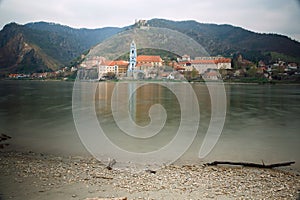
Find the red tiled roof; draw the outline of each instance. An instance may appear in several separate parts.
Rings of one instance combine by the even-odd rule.
[[[183,67],[177,67],[175,68],[178,72],[178,70],[185,70],[185,68]]]
[[[116,66],[114,65],[121,66],[126,66],[130,63],[127,61],[121,60],[117,60],[115,61],[109,61],[108,65],[111,66]]]
[[[162,62],[162,60],[160,56],[143,55],[138,55],[140,56],[137,56],[137,62]]]
[[[231,63],[231,59],[229,58],[220,58],[216,61],[219,63]]]
[[[126,66],[130,63],[128,61],[120,60],[113,61],[109,60],[104,60],[100,62],[100,65],[103,66],[116,66],[114,65],[121,66]]]

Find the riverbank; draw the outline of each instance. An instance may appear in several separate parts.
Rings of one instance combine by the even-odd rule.
[[[30,199],[32,200],[37,199],[41,200],[45,199],[83,199],[95,197],[109,198],[112,197],[126,197],[130,199],[238,199],[296,199],[299,194],[300,184],[300,175],[294,172],[288,172],[280,170],[270,169],[262,169],[239,167],[226,167],[222,166],[214,167],[207,167],[199,165],[173,165],[165,167],[155,172],[147,171],[138,172],[131,170],[117,170],[119,169],[108,170],[104,164],[92,158],[74,157],[60,157],[49,155],[39,154],[31,152],[27,153],[8,151],[2,151],[0,154],[0,172],[1,176],[0,189],[0,200],[13,199]]]
[[[269,82],[253,81],[236,81],[222,80],[221,83],[223,82],[224,84],[233,85],[300,85],[300,83],[298,80],[297,82],[293,81],[273,81]],[[91,81],[94,82],[135,82],[133,81],[140,82],[146,82],[150,83],[165,82],[172,82],[181,83],[179,82],[185,83],[189,82],[190,83],[197,83],[204,84],[207,82],[203,80],[202,81],[192,80],[194,81],[188,80],[183,81],[177,80],[168,80],[164,79],[158,80],[152,79],[146,80],[148,79],[138,80],[123,80],[115,79],[115,80],[95,81]],[[29,81],[56,82],[74,82],[77,80],[73,79],[0,79],[0,81]]]

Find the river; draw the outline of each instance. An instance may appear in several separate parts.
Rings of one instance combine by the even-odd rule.
[[[270,163],[288,161],[297,161],[293,168],[300,169],[300,85],[262,85],[240,84],[225,84],[227,110],[224,127],[218,141],[211,152],[202,161],[225,160],[264,163]],[[0,81],[0,132],[12,136],[10,148],[22,151],[30,151],[60,155],[75,155],[86,156],[90,155],[82,143],[76,130],[72,110],[72,102],[73,82],[47,81]],[[164,127],[159,135],[146,142],[126,136],[120,136],[120,131],[114,120],[110,106],[112,105],[111,96],[116,83],[110,82],[90,83],[97,84],[97,90],[95,96],[95,103],[96,114],[100,125],[111,141],[127,151],[133,151],[146,152],[156,150],[165,145],[175,136],[180,124],[181,109],[175,95],[166,88],[154,82],[139,89],[132,98],[131,117],[139,126],[146,126],[149,122],[148,109],[154,104],[161,104],[166,110],[167,118]],[[209,125],[211,116],[211,103],[207,87],[202,83],[191,84],[197,96],[200,110],[200,121],[196,136],[191,146],[179,160],[185,162],[199,162],[198,153]]]

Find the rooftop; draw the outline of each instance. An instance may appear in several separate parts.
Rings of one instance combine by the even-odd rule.
[[[162,60],[160,56],[146,55],[140,55],[138,56],[137,57],[137,62],[162,62]]]

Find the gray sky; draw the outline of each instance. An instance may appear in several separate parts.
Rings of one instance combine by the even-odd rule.
[[[255,32],[274,33],[283,34],[300,41],[300,0],[122,0],[117,1],[113,0],[86,0],[82,1],[74,0],[0,0],[0,30],[6,24],[12,22],[23,24],[30,22],[41,21],[53,22],[58,23],[76,28],[99,28],[109,26],[116,26],[120,27],[133,24],[135,19],[144,19],[161,18],[180,21],[183,20],[194,20],[204,23],[229,24],[241,27]]]

